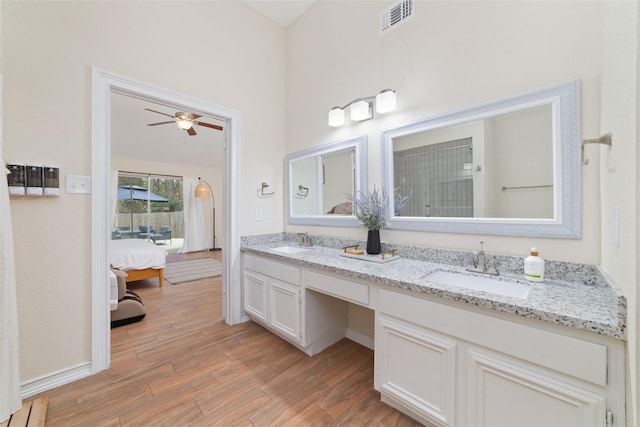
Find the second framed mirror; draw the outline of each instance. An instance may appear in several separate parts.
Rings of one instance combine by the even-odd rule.
[[[358,190],[367,186],[367,136],[358,136],[290,154],[285,158],[287,216],[289,224],[321,225],[332,226],[359,226],[358,222],[353,215],[348,197],[352,195]]]

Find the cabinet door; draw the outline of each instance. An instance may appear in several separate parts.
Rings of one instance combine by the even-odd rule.
[[[439,426],[453,426],[455,410],[456,354],[456,342],[445,336],[415,325],[382,315],[378,315],[375,352],[378,376],[376,383],[384,401],[408,411],[413,417]]]
[[[268,279],[267,277],[249,270],[245,270],[244,273],[243,286],[244,308],[245,312],[255,319],[266,323],[268,322],[267,313],[267,293]]]
[[[270,314],[269,321],[272,328],[299,343],[302,342],[301,325],[301,292],[298,286],[293,285],[270,278],[269,293]]]
[[[581,387],[579,383],[569,377],[549,373],[534,365],[517,360],[507,359],[490,351],[473,349],[468,351],[468,381],[469,419],[466,425],[481,427],[540,427],[587,427],[604,425],[606,408],[604,397]]]

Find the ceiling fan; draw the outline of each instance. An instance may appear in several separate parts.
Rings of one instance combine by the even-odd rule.
[[[195,129],[193,129],[193,125],[198,125],[222,131],[224,127],[208,123],[202,122],[195,120],[203,116],[195,114],[190,114],[183,112],[176,112],[174,116],[151,109],[145,108],[145,110],[173,118],[173,120],[169,121],[147,124],[147,126],[154,126],[172,123],[174,123],[181,129],[186,131],[191,136],[197,135]]]

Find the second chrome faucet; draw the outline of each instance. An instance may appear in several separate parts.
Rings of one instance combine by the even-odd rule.
[[[313,246],[311,239],[311,238],[306,232],[304,233],[298,233],[297,236],[300,240],[299,241],[299,245],[304,246]]]
[[[487,260],[485,253],[483,249],[483,241],[480,242],[481,246],[480,251],[475,251],[473,255],[469,256],[467,259],[467,265],[464,267],[467,271],[480,273],[494,275],[499,275],[497,269],[495,256]]]

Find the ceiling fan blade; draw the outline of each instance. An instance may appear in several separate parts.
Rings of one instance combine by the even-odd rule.
[[[192,126],[191,128],[190,128],[186,130],[189,135],[192,136],[196,135],[196,131],[195,131]]]
[[[174,116],[161,112],[154,110],[146,108],[144,110],[152,112],[163,115],[169,117],[173,118]]]
[[[222,131],[224,127],[220,126],[202,122],[194,121],[193,120],[193,124],[211,128],[214,129]]]
[[[176,122],[172,120],[172,121],[161,122],[149,124],[146,125],[148,126],[154,126],[166,124],[173,123],[175,123]]]
[[[196,114],[188,114],[187,116],[189,120],[194,120],[199,118],[203,116]]]

